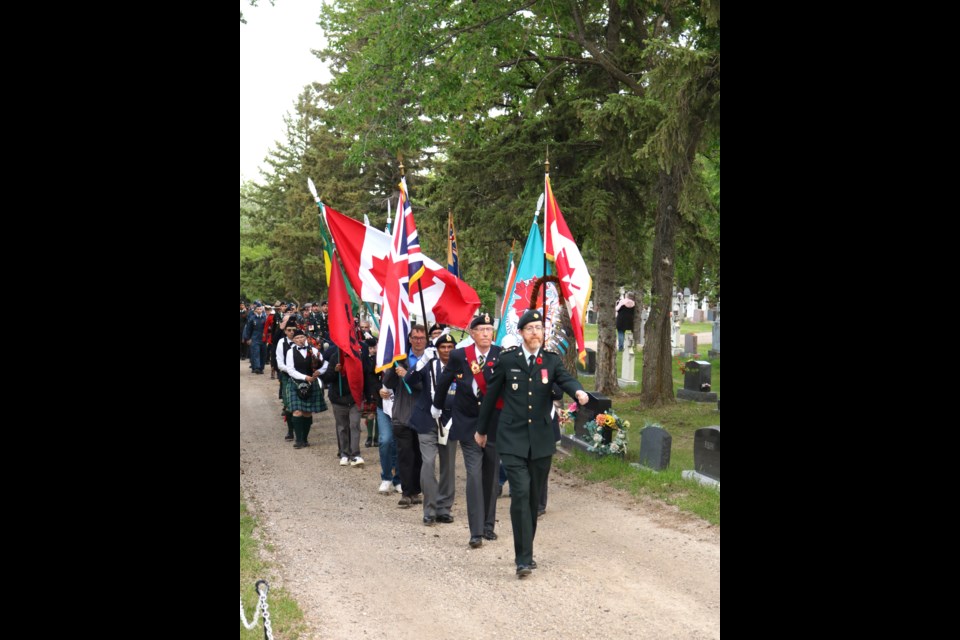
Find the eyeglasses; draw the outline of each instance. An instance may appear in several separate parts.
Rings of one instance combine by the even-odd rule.
[[[535,333],[544,331],[542,325],[526,325],[523,329],[524,332],[529,333]]]
[[[426,340],[426,337],[424,336],[411,336],[410,339],[413,340]]]

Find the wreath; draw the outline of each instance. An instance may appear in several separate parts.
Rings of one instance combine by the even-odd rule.
[[[598,414],[593,420],[586,423],[585,428],[587,432],[587,450],[596,453],[601,456],[612,455],[625,455],[628,437],[626,431],[630,423],[619,418],[613,411]]]

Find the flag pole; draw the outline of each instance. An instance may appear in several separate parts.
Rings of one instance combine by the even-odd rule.
[[[546,242],[548,230],[548,216],[545,208],[544,215],[544,244],[543,267],[543,275],[545,279],[547,275],[547,267]],[[542,310],[544,322],[544,342],[546,338],[547,298],[547,283],[544,281],[542,293],[543,297],[543,306]],[[546,149],[545,170],[545,179],[544,194],[546,194],[547,181],[549,176],[549,146],[548,144]],[[549,201],[547,200],[544,205],[549,208]]]
[[[429,346],[429,328],[423,293],[421,278],[418,278],[417,283],[420,294],[420,302],[423,315],[423,319],[424,331]],[[401,177],[401,182],[405,185],[404,175],[405,171],[401,154],[398,151],[399,166]],[[436,390],[436,383],[433,366],[428,366],[432,388]],[[409,193],[405,194],[405,202],[409,207]],[[397,216],[403,215],[403,211],[398,211]]]

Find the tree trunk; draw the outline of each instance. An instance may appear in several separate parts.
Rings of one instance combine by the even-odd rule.
[[[701,287],[701,282],[705,261],[705,257],[702,250],[698,250],[698,254],[693,271],[691,284],[690,285],[691,292],[702,298],[700,289]]]
[[[645,328],[645,345],[643,351],[643,367],[641,400],[644,406],[650,407],[674,402],[672,378],[672,358],[670,338],[671,325],[672,289],[675,270],[675,236],[678,220],[677,206],[681,189],[679,171],[675,168],[671,175],[661,170],[658,179],[658,205],[652,261],[651,308]]]
[[[617,340],[615,324],[615,309],[617,297],[616,278],[616,255],[619,248],[615,232],[609,232],[604,241],[604,250],[600,251],[596,288],[595,308],[597,312],[598,328],[596,390],[603,395],[612,396],[619,391],[618,378],[616,368]],[[608,219],[605,228],[609,230],[616,229],[614,221]]]
[[[642,321],[644,294],[644,288],[638,281],[634,285],[634,291],[636,304],[633,323],[633,335],[635,346],[640,346],[640,341]]]

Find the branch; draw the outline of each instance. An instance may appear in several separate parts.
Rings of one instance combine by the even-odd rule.
[[[586,49],[610,75],[629,87],[637,96],[643,96],[645,92],[642,86],[615,65],[610,60],[594,43],[587,40],[585,27],[577,2],[573,2],[571,6],[573,15],[577,28],[576,42]]]
[[[444,46],[454,38],[461,34],[481,28],[515,14],[530,7],[539,0],[528,0],[525,4],[510,10],[504,13],[477,24],[466,26],[451,33],[444,39],[428,50],[426,55],[431,55]]]

